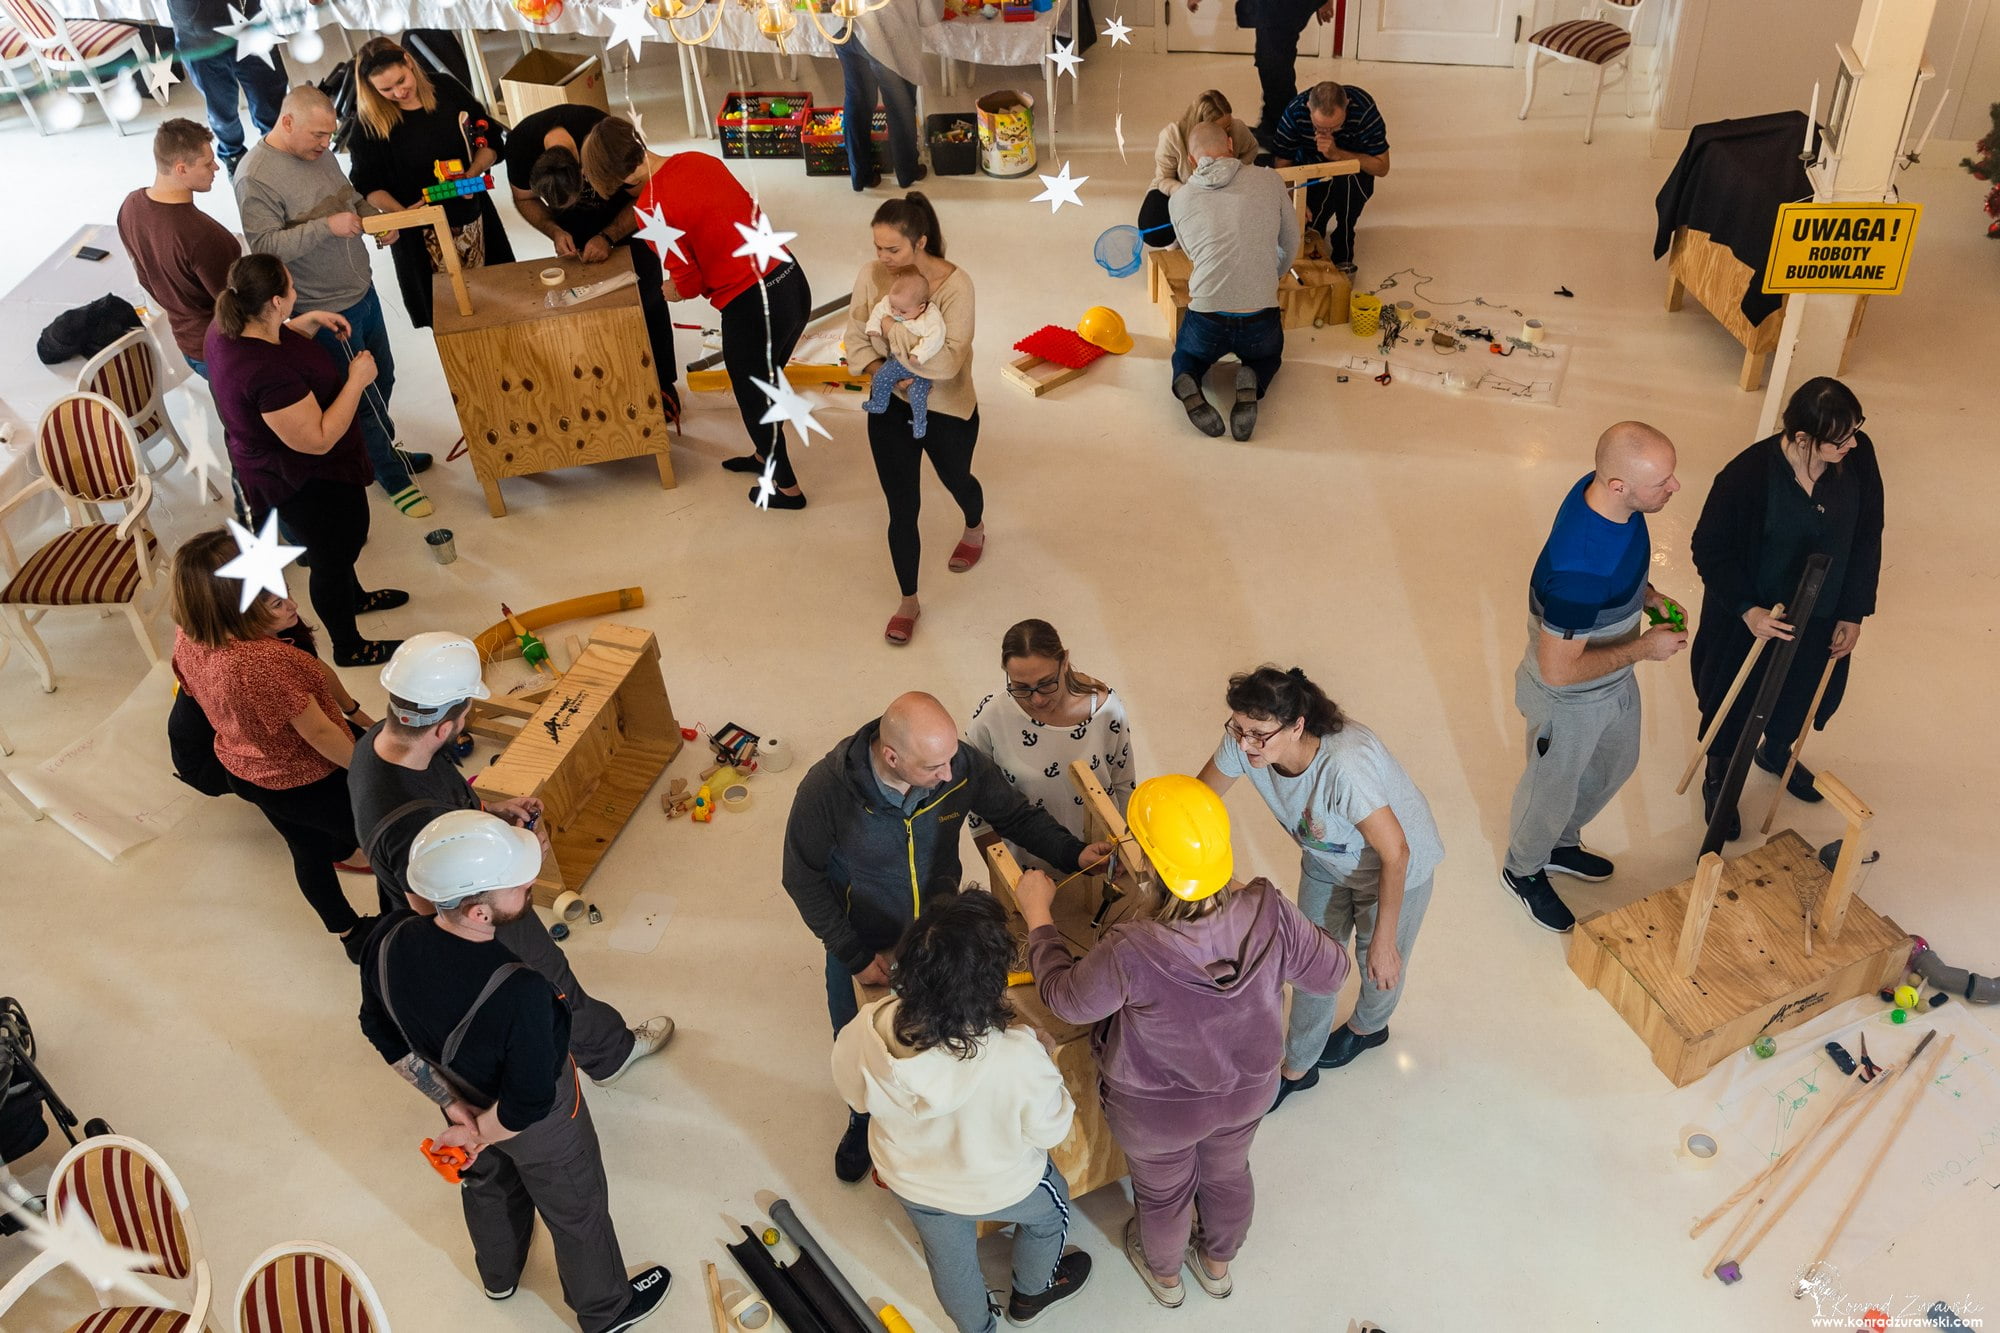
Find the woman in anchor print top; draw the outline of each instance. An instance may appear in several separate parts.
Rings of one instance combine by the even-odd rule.
[[[1029,619],[1012,626],[1002,639],[1001,657],[1006,679],[1004,694],[989,694],[978,703],[966,728],[966,741],[986,754],[1030,803],[1047,811],[1069,831],[1088,842],[1084,807],[1067,774],[1072,760],[1085,760],[1122,815],[1136,781],[1132,760],[1130,726],[1121,700],[1108,685],[1075,671],[1057,630],[1044,620]],[[1009,848],[1025,868],[1047,868],[1023,848],[1010,843]],[[980,842],[997,836],[975,817],[970,824]]]

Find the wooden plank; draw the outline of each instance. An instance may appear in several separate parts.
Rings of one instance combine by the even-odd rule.
[[[1351,281],[1331,261],[1302,258],[1279,280],[1277,296],[1283,327],[1288,329],[1337,325],[1348,323],[1351,297]]]
[[[870,377],[859,375],[843,364],[792,362],[784,367],[787,380],[794,387],[811,387],[824,385],[847,386],[866,390]],[[732,385],[727,369],[711,368],[687,371],[685,378],[688,389],[693,392],[728,391]]]
[[[1683,920],[1677,950],[1676,969],[1683,978],[1691,978],[1695,975],[1701,955],[1703,941],[1723,874],[1724,861],[1717,853],[1711,852],[1701,856]]]
[[[440,275],[450,284],[459,316],[471,316],[473,312],[471,299],[444,209],[441,205],[432,204],[402,211],[369,215],[362,219],[363,229],[370,234],[427,226],[432,229],[444,272]],[[435,303],[441,311],[443,303]]]
[[[1307,183],[1360,173],[1360,164],[1353,160],[1338,161],[1276,168],[1277,174],[1290,186],[1295,215],[1302,235],[1306,229],[1309,215]]]
[[[1088,367],[1067,367],[1038,356],[1028,355],[1016,359],[1002,367],[1003,378],[1037,397],[1077,379],[1087,371]]]

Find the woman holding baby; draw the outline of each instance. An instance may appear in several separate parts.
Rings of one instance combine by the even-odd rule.
[[[975,304],[972,280],[964,270],[947,261],[937,215],[925,194],[914,192],[882,204],[871,221],[876,259],[860,271],[854,288],[845,340],[850,367],[865,378],[887,368],[887,392],[872,392],[867,436],[889,512],[888,542],[902,600],[884,632],[891,645],[908,644],[921,612],[917,594],[920,553],[921,460],[925,455],[963,513],[966,527],[947,564],[952,573],[971,569],[984,553],[983,492],[971,469],[980,422],[971,370]]]

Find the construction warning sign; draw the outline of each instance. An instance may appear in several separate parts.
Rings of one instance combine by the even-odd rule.
[[[1762,286],[1769,293],[1804,292],[1873,294],[1896,294],[1902,290],[1922,205],[1913,203],[1789,203],[1781,204]]]

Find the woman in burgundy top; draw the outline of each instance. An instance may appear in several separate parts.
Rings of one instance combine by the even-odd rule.
[[[276,509],[287,533],[306,548],[311,602],[332,638],[336,664],[344,667],[385,663],[400,642],[362,639],[354,617],[406,604],[409,594],[398,589],[362,590],[353,568],[370,528],[366,488],[374,478],[357,423],[358,413],[376,409],[362,400],[377,368],[371,352],[354,354],[344,374],[312,335],[322,327],[347,337],[348,323],[339,315],[318,311],[294,315],[295,290],[283,263],[273,256],[248,255],[232,265],[205,343],[208,376],[232,462],[257,526]]]
[[[758,219],[758,206],[719,160],[695,151],[664,157],[649,151],[629,121],[613,117],[600,122],[588,135],[582,153],[583,170],[593,189],[607,199],[627,185],[638,188],[639,240],[652,242],[667,276],[661,290],[668,301],[704,296],[720,313],[723,358],[754,454],[724,460],[725,469],[747,473],[770,472],[776,491],[767,497],[770,509],[800,509],[807,504],[787,456],[783,421],[764,423],[772,400],[752,382],[754,377],[776,385],[811,316],[812,300],[808,279],[796,260],[766,261],[735,254]],[[656,211],[669,239],[648,235],[647,222]],[[748,492],[757,501],[762,483]]]
[[[227,771],[232,791],[257,806],[290,847],[298,887],[330,933],[338,935],[354,960],[375,918],[358,917],[339,886],[336,864],[360,861],[346,776],[356,734],[373,723],[332,672],[316,656],[277,636],[299,625],[296,603],[264,593],[243,612],[238,581],[215,572],[238,553],[237,542],[226,529],[198,533],[176,552],[171,577],[172,616],[178,628],[172,660],[177,679],[215,727],[215,756]]]

